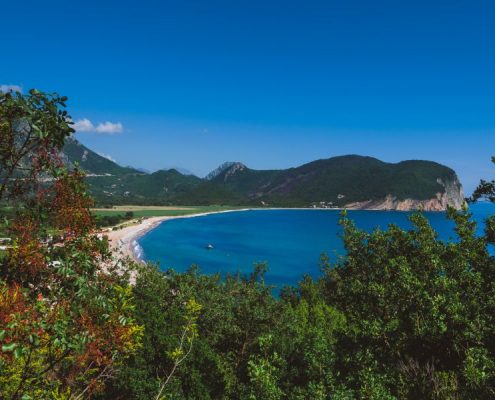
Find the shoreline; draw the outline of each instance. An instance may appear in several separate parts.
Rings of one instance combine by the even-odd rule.
[[[136,252],[136,240],[155,228],[163,222],[174,219],[191,218],[215,214],[246,211],[253,210],[251,209],[236,209],[232,210],[213,211],[188,215],[170,216],[161,216],[145,218],[139,222],[117,230],[104,231],[99,234],[107,236],[111,250],[118,252],[125,257],[129,257],[138,263],[145,263]]]

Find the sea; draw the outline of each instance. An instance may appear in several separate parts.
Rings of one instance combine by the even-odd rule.
[[[174,269],[179,272],[183,272],[193,265],[197,265],[202,273],[209,274],[219,273],[223,276],[240,273],[247,275],[251,273],[255,264],[262,262],[267,264],[268,270],[265,276],[265,282],[279,288],[285,285],[295,285],[306,274],[316,278],[321,275],[320,255],[325,253],[334,261],[345,254],[341,237],[342,229],[338,222],[341,217],[341,210],[288,209],[266,210],[258,210],[239,211],[168,220],[162,223],[139,239],[137,245],[140,258],[146,261],[158,263],[162,270]],[[412,213],[395,211],[348,211],[348,217],[354,221],[359,228],[369,231],[377,228],[386,229],[388,225],[393,224],[405,229],[412,228],[409,218]],[[426,212],[425,215],[442,240],[456,240],[453,222],[442,212]],[[487,203],[477,203],[469,207],[480,235],[483,231],[485,218],[495,214],[495,204]]]

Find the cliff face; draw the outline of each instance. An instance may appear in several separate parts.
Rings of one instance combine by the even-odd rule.
[[[457,209],[461,208],[465,201],[463,189],[457,177],[452,180],[444,181],[440,178],[436,181],[445,188],[443,193],[437,193],[435,197],[430,199],[424,200],[406,199],[400,200],[391,195],[387,195],[384,199],[355,202],[345,205],[345,208],[353,210],[387,210],[410,211],[414,210],[433,211],[445,211],[449,206]]]

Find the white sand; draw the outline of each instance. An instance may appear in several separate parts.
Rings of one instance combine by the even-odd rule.
[[[112,250],[119,252],[124,256],[130,257],[138,262],[142,262],[135,253],[135,241],[149,231],[153,229],[161,223],[168,220],[182,218],[189,218],[213,214],[242,211],[246,211],[250,209],[240,209],[238,210],[231,210],[217,211],[194,214],[179,216],[163,216],[147,218],[141,221],[133,221],[135,223],[120,229],[102,232],[102,234],[108,237],[109,243]]]

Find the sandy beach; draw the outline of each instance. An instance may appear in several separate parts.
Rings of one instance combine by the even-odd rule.
[[[179,216],[167,216],[151,217],[131,222],[121,229],[106,231],[100,233],[108,237],[109,242],[111,249],[121,253],[121,255],[130,257],[137,262],[144,262],[135,254],[135,241],[140,237],[160,224],[165,221],[173,219],[186,218],[190,218],[213,214],[243,211],[246,211],[250,209],[241,209],[237,210],[230,210],[216,211],[194,214]]]
[[[133,246],[133,242],[138,238],[164,221],[173,217],[168,217],[164,216],[162,217],[151,217],[140,221],[135,221],[128,226],[126,226],[121,229],[106,231],[102,232],[103,235],[108,237],[109,243],[112,250],[120,253],[124,256],[128,256],[139,262],[141,261],[136,257]]]

